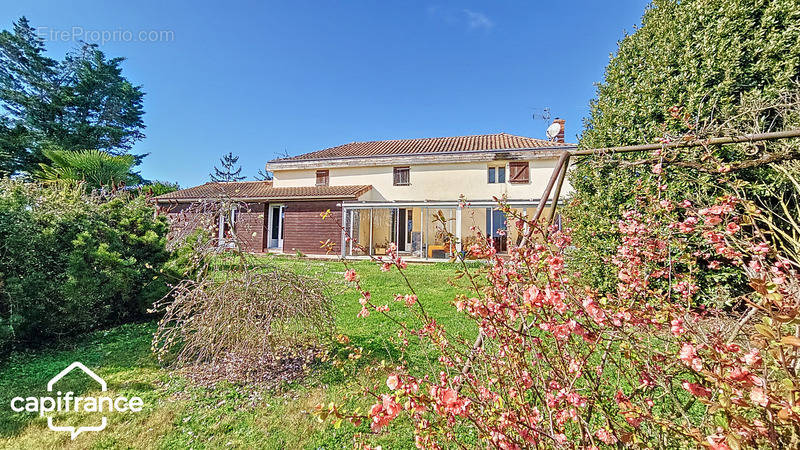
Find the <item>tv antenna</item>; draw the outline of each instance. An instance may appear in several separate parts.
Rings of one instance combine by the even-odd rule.
[[[545,121],[549,121],[551,118],[550,108],[549,107],[545,107],[540,109],[538,108],[534,108],[534,112],[531,117],[535,120],[541,119]]]

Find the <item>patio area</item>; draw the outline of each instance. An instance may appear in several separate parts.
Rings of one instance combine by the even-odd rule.
[[[496,201],[471,202],[464,204],[455,202],[345,202],[341,204],[343,213],[342,256],[354,258],[385,255],[390,244],[395,243],[400,254],[406,255],[411,260],[445,260],[477,243],[480,236],[490,237],[499,254],[507,252],[510,246],[518,244],[522,238],[515,226],[507,224],[507,217],[497,206]],[[533,217],[538,201],[508,201],[510,208],[524,217]]]

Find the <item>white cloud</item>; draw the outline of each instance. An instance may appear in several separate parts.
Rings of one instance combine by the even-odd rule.
[[[489,30],[494,27],[494,22],[484,13],[468,9],[463,9],[459,10],[447,8],[437,5],[432,5],[427,8],[428,15],[436,18],[450,24],[455,24],[464,25],[471,30],[479,30],[477,29]]]
[[[487,30],[492,28],[494,26],[494,22],[487,16],[480,12],[473,11],[468,9],[464,9],[463,12],[466,16],[467,24],[470,29],[478,29],[482,28]]]

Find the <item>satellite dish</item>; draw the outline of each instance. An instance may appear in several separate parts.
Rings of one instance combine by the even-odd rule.
[[[546,133],[547,137],[551,140],[554,140],[558,135],[561,131],[561,124],[556,122],[554,122],[546,129]]]

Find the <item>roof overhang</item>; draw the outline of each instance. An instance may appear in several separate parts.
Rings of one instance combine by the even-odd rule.
[[[180,198],[154,199],[158,203],[166,204],[185,203],[197,203],[207,201],[216,201],[221,199],[242,202],[269,202],[282,201],[286,202],[293,201],[324,200],[339,200],[350,199],[355,200],[357,197],[353,195],[321,195],[319,196],[281,196],[259,197],[217,197],[195,198]]]
[[[267,171],[288,170],[363,166],[379,166],[435,164],[459,162],[474,162],[504,160],[520,160],[553,159],[557,157],[567,150],[574,150],[578,146],[555,146],[547,147],[467,151],[456,151],[424,153],[396,154],[357,156],[346,156],[331,158],[288,159],[277,159],[269,161],[265,166]]]
[[[495,200],[480,200],[463,202],[448,200],[425,200],[421,201],[342,201],[339,206],[349,209],[390,208],[424,207],[457,208],[460,206],[463,208],[472,208],[497,207],[500,202]],[[518,206],[527,207],[538,206],[540,199],[509,199],[501,202],[512,207]],[[549,207],[552,203],[549,199],[545,205]]]

